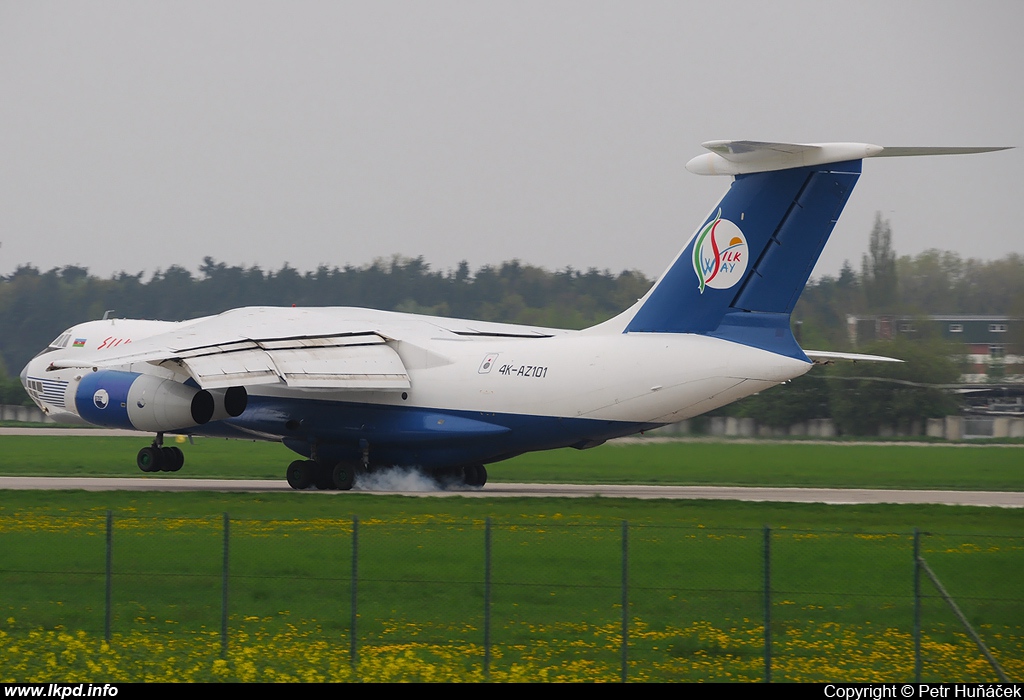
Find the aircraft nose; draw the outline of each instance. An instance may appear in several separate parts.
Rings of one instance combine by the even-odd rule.
[[[27,380],[29,368],[31,362],[25,366],[22,370],[20,374],[20,380],[23,386],[27,389]]]

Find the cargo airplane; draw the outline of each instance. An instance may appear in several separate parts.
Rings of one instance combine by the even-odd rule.
[[[279,441],[302,457],[287,466],[286,479],[293,488],[349,489],[367,472],[399,466],[420,468],[443,482],[480,487],[487,481],[486,465],[531,451],[565,447],[590,448],[609,440],[689,418],[805,374],[816,361],[889,359],[863,355],[802,350],[791,331],[790,314],[860,175],[863,158],[985,152],[998,148],[890,148],[858,143],[789,144],[748,141],[714,141],[685,167],[696,174],[733,176],[730,187],[647,294],[618,316],[588,329],[574,331],[351,308],[241,308],[185,322],[113,319],[91,321],[69,328],[25,367],[20,378],[34,401],[54,419],[155,433],[155,439],[137,453],[137,464],[144,472],[177,471],[185,461],[179,448],[162,444],[167,434]]]

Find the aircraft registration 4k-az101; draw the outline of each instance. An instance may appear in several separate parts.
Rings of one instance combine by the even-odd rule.
[[[629,309],[596,327],[574,331],[351,308],[241,308],[186,322],[113,319],[91,321],[69,328],[27,365],[20,376],[31,397],[52,418],[155,433],[154,442],[138,451],[137,464],[145,472],[179,470],[184,460],[181,449],[162,445],[165,433],[279,441],[304,458],[287,466],[287,481],[293,488],[350,489],[363,473],[399,466],[419,468],[450,484],[482,486],[487,479],[486,465],[527,452],[563,447],[590,448],[611,439],[686,419],[803,375],[817,362],[889,358],[802,350],[791,331],[790,314],[860,175],[864,157],[979,153],[1000,148],[892,148],[856,143],[787,144],[746,141],[714,141],[685,167],[696,174],[734,176],[731,186],[648,293]]]

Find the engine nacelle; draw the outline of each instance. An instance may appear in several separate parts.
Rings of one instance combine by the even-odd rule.
[[[248,398],[246,388],[239,386],[222,389],[214,389],[208,390],[214,399],[215,407],[211,420],[215,421],[238,417],[242,414],[247,406]]]
[[[75,406],[79,415],[88,422],[97,425],[141,430],[149,432],[159,432],[181,430],[205,424],[215,415],[216,403],[210,392],[156,376],[113,370],[104,370],[83,375],[75,393]]]

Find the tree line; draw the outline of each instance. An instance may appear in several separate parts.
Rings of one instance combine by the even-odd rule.
[[[850,349],[846,331],[846,315],[885,314],[920,316],[931,314],[979,314],[1024,317],[1024,256],[1014,253],[999,259],[988,261],[962,257],[956,253],[931,249],[914,256],[898,256],[895,252],[890,224],[878,214],[870,235],[868,250],[863,256],[859,274],[847,260],[838,275],[826,275],[809,282],[794,311],[793,320],[801,323],[802,343],[805,347],[827,347],[835,350]]]

